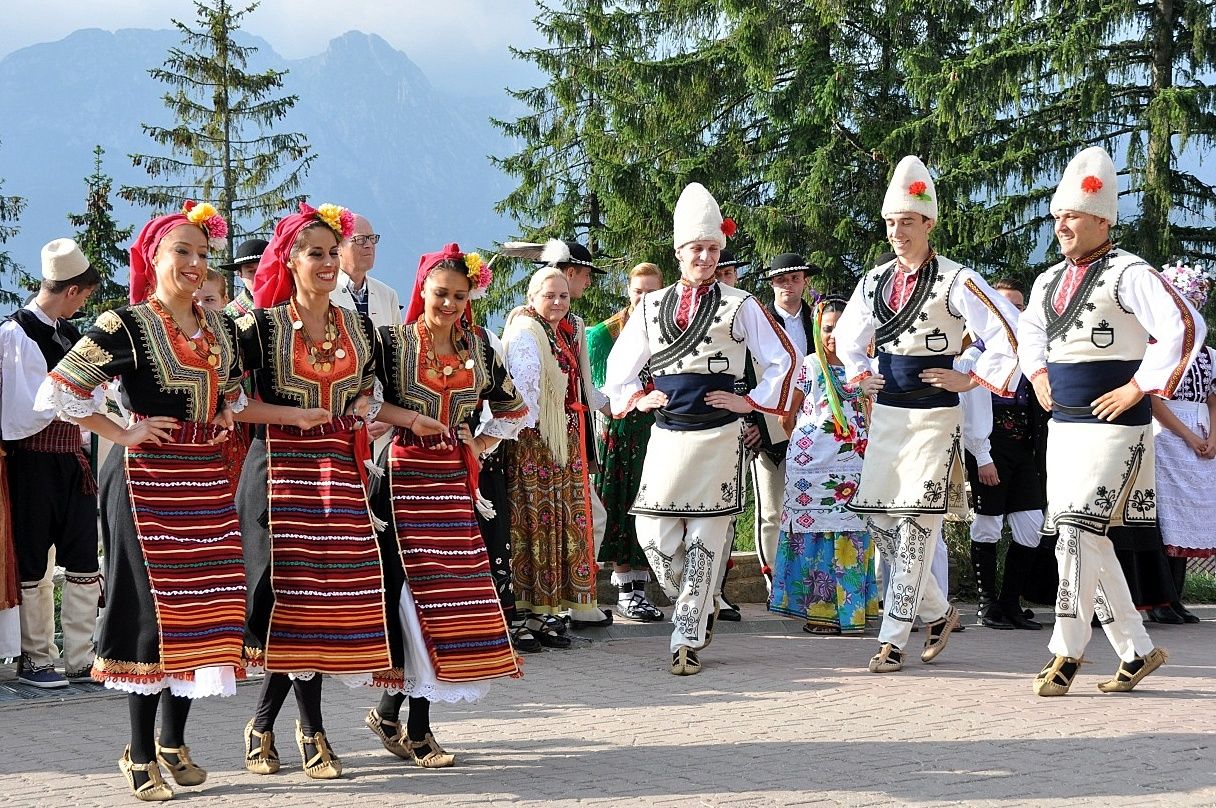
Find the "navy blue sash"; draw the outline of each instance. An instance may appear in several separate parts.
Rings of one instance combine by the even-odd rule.
[[[704,400],[705,395],[713,390],[734,392],[735,376],[723,373],[684,373],[653,376],[654,386],[668,396],[668,405],[655,411],[656,424],[662,428],[674,431],[697,431],[726,425],[738,419],[740,414],[710,406]]]
[[[926,385],[919,377],[921,372],[927,369],[952,369],[954,357],[950,355],[913,356],[891,354],[880,350],[878,354],[879,374],[886,380],[883,389],[878,393],[877,402],[886,406],[915,409],[924,409],[955,406],[959,403],[959,394]]]
[[[1110,423],[1127,426],[1142,426],[1151,423],[1151,404],[1147,396],[1112,422],[1098,420],[1092,413],[1091,402],[1108,392],[1130,381],[1141,364],[1141,360],[1105,360],[1079,363],[1048,363],[1047,368],[1053,402],[1052,418],[1057,421],[1080,423]]]

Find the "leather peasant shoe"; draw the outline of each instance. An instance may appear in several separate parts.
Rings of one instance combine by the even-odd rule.
[[[173,798],[174,792],[165,782],[161,774],[158,763],[154,760],[147,763],[133,763],[130,757],[130,748],[128,745],[118,763],[120,770],[124,775],[134,797],[141,801],[165,801]],[[134,772],[142,772],[147,774],[149,779],[137,787]]]
[[[385,749],[395,755],[405,760],[413,760],[414,757],[407,746],[400,722],[389,721],[380,716],[376,708],[372,708],[364,719],[364,723],[380,740]]]
[[[454,754],[447,753],[437,742],[429,731],[421,742],[407,741],[411,755],[416,765],[425,768],[443,768],[453,766],[456,759]]]
[[[1168,659],[1168,652],[1162,648],[1155,648],[1146,655],[1136,657],[1132,662],[1121,662],[1113,679],[1098,684],[1098,689],[1104,693],[1123,692],[1131,692],[1141,680],[1166,663]]]
[[[341,761],[333,752],[324,732],[317,732],[308,736],[304,735],[299,721],[296,721],[296,739],[303,763],[304,772],[309,778],[325,780],[339,778],[342,774],[342,766]],[[308,748],[315,750],[312,755],[308,755]]]
[[[189,754],[189,747],[185,745],[178,747],[165,747],[157,743],[156,748],[156,756],[157,762],[168,770],[176,783],[182,786],[193,786],[200,785],[206,781],[208,772],[192,761]],[[177,758],[176,763],[170,761],[165,755],[170,755]]]
[[[675,675],[686,676],[698,674],[702,667],[695,650],[687,646],[680,646],[672,656],[671,672]]]
[[[1078,658],[1059,656],[1054,656],[1036,676],[1033,687],[1036,695],[1047,697],[1066,695],[1072,685],[1083,661]]]
[[[246,726],[244,731],[245,743],[245,768],[252,773],[266,775],[277,773],[280,769],[280,759],[274,744],[274,731],[257,732],[254,727],[252,718]]]
[[[903,666],[902,651],[891,643],[883,643],[880,647],[879,653],[872,657],[868,665],[868,670],[872,673],[880,673],[895,672],[901,670]]]
[[[957,610],[951,605],[945,616],[941,619],[926,626],[926,634],[924,650],[921,655],[921,661],[927,663],[933,661],[946,647],[950,634],[959,627],[959,616]]]

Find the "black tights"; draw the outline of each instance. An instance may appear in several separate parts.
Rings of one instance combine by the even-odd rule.
[[[270,673],[265,676],[253,719],[255,731],[262,732],[272,730],[277,717],[289,691],[294,691],[300,716],[301,731],[307,736],[324,731],[321,708],[322,694],[322,676],[315,673],[311,679],[291,679],[286,673]]]
[[[409,697],[409,709],[406,724],[406,734],[410,741],[419,742],[424,740],[426,735],[431,732],[430,719],[430,703],[428,699],[419,697]],[[376,711],[385,721],[398,722],[400,709],[406,697],[402,694],[384,694]]]
[[[155,759],[157,741],[155,732],[156,716],[158,704],[162,707],[160,741],[162,747],[179,748],[184,742],[184,731],[192,702],[190,698],[175,696],[167,689],[157,694],[150,695],[128,694],[128,701],[131,733],[130,748],[130,759],[136,763],[146,763]]]

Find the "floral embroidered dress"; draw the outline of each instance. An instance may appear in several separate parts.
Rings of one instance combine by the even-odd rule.
[[[808,628],[856,634],[864,631],[866,620],[878,617],[873,543],[861,517],[844,507],[858,485],[867,440],[865,423],[853,389],[845,387],[841,402],[847,428],[838,434],[829,404],[823,367],[813,353],[804,359],[796,384],[804,397],[786,454],[786,487],[769,610],[806,619]],[[839,385],[844,383],[844,367],[829,366]]]

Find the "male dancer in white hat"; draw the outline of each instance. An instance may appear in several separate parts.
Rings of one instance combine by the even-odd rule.
[[[716,595],[722,566],[730,554],[727,527],[732,516],[740,511],[743,476],[742,414],[756,410],[783,415],[791,405],[794,379],[801,357],[781,328],[750,293],[718,283],[715,266],[735,223],[722,217],[717,202],[701,184],[693,183],[684,189],[675,207],[673,241],[681,274],[680,282],[643,296],[609,355],[605,383],[614,414],[621,415],[633,408],[655,412],[656,419],[647,448],[639,492],[633,507],[638,538],[660,583],[674,601],[671,673],[691,676],[702,669],[698,654],[712,639]],[[743,396],[733,392],[736,379],[742,377],[749,349],[758,369],[758,385]],[[654,381],[644,386],[639,374],[647,367]]]
[[[34,299],[0,323],[0,430],[5,441],[14,540],[22,592],[20,614],[22,655],[18,667],[18,681],[40,688],[55,688],[89,680],[95,651],[92,639],[101,591],[98,551],[96,481],[82,449],[82,432],[77,425],[33,409],[33,396],[49,372],[81,336],[70,322],[100,283],[100,277],[74,240],[63,238],[49,242],[42,249],[42,283]],[[47,569],[51,547],[56,549],[56,562],[66,568],[61,607],[66,676],[54,670],[54,601]]]
[[[965,513],[964,472],[960,440],[961,417],[958,394],[979,384],[1000,395],[1010,396],[1018,380],[1015,333],[1018,311],[973,271],[935,253],[928,240],[939,215],[934,179],[917,156],[907,156],[897,165],[881,210],[896,259],[869,271],[857,286],[835,329],[837,350],[849,378],[869,394],[877,394],[860,484],[847,507],[867,516],[875,543],[891,565],[878,653],[869,661],[871,673],[899,671],[915,617],[928,623],[922,661],[931,662],[943,649],[959,617],[930,571],[945,513]],[[952,371],[953,360],[962,350],[965,330],[984,341],[985,347],[967,381]],[[872,373],[868,349],[873,342],[880,372]]]
[[[1020,364],[1043,407],[1052,410],[1047,449],[1048,501],[1043,532],[1060,531],[1056,551],[1060,574],[1055,623],[1049,647],[1054,657],[1035,678],[1034,691],[1041,696],[1064,696],[1073,682],[1091,632],[1091,615],[1095,613],[1122,662],[1113,679],[1097,685],[1104,692],[1127,692],[1168,659],[1165,650],[1154,646],[1145,629],[1106,531],[1112,526],[1152,524],[1155,520],[1155,477],[1149,394],[1169,399],[1205,340],[1206,328],[1192,307],[1144,260],[1114,246],[1109,233],[1118,216],[1117,173],[1109,155],[1098,146],[1080,152],[1067,166],[1050,206],[1064,259],[1037,278],[1018,331]]]

